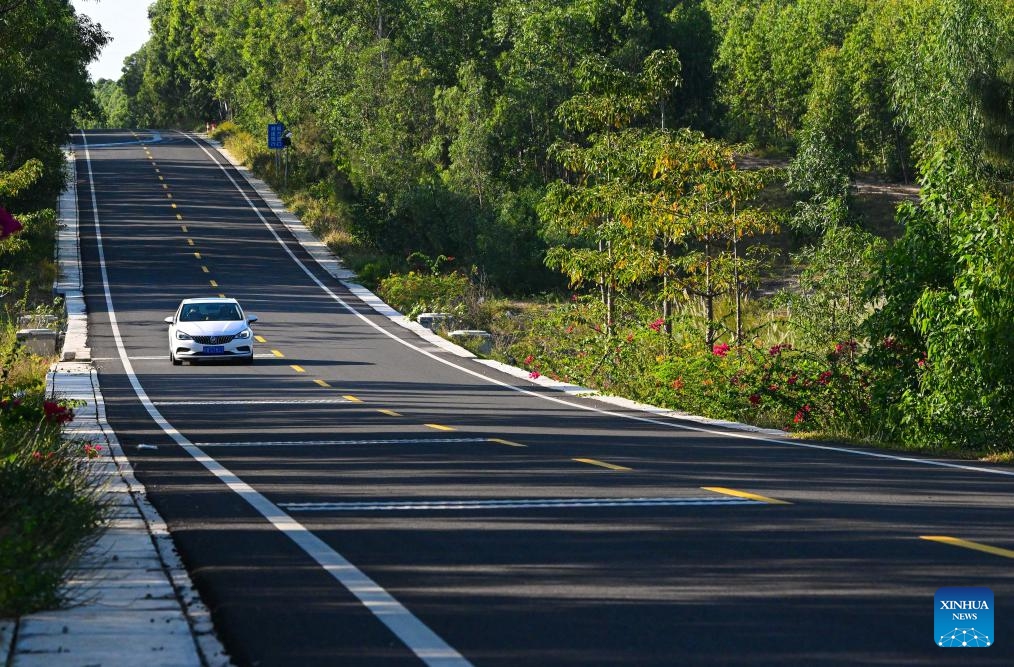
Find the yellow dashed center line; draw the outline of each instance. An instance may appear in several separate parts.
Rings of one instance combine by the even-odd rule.
[[[194,246],[195,244],[193,240],[189,238],[187,240],[187,244],[190,246]]]
[[[355,396],[351,395],[344,395],[343,398],[351,402],[356,403],[362,403],[363,401]]]
[[[164,190],[168,190],[168,185],[164,183],[163,182],[162,186]]]
[[[260,343],[266,343],[267,341],[266,339],[261,336],[257,335],[256,334],[255,339],[255,340]],[[198,255],[198,258],[200,258],[200,253],[194,253]]]
[[[399,417],[403,415],[393,410],[385,409],[378,409],[377,412],[393,417]]]
[[[174,202],[170,204],[173,209],[177,209],[177,205]]]
[[[188,233],[188,228],[186,225],[182,225],[181,228],[181,229],[184,233]]]
[[[208,267],[203,265],[201,267],[202,272],[205,273],[210,273],[210,271]]]
[[[305,369],[298,365],[291,365],[290,367],[295,371],[298,373],[305,373]]]
[[[447,431],[454,431],[455,429],[451,427],[444,425],[429,423],[423,425],[434,430]]]
[[[167,192],[166,194],[167,198],[171,200],[173,197],[173,195],[172,194]]]
[[[194,255],[196,259],[201,260],[202,258],[202,256],[200,252],[194,252]]]
[[[158,177],[160,181],[164,181],[164,177],[160,175]]]
[[[217,295],[221,298],[226,298],[226,295],[224,293],[220,293]]]
[[[793,503],[743,491],[736,490],[723,487],[700,487],[704,490],[726,495],[753,500],[769,504],[789,505]]]
[[[182,221],[183,219],[182,215],[178,213],[176,215],[177,220]]]
[[[214,280],[210,280],[209,282],[211,287],[217,287],[219,286],[217,282]]]
[[[331,385],[329,384],[325,381],[321,379],[315,379],[314,382],[318,385],[324,388],[331,388]]]
[[[1014,559],[1014,551],[1010,550],[952,537],[944,536],[920,536],[921,539],[982,552],[1007,558]]]
[[[274,356],[278,358],[284,358],[284,354],[280,351],[275,349],[270,350]],[[260,341],[263,342],[267,342],[265,341]]]
[[[517,447],[522,448],[527,447],[527,445],[522,444],[511,441],[505,439],[495,438],[489,438],[488,441],[494,443],[500,444],[513,447]]]
[[[593,459],[585,458],[574,458],[573,461],[619,471],[629,471],[633,469],[626,467],[617,465]]]

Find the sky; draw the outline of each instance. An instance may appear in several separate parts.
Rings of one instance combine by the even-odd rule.
[[[92,62],[88,68],[93,81],[103,78],[116,80],[120,78],[124,59],[135,52],[147,41],[149,34],[148,8],[153,0],[72,0],[73,5],[78,14],[87,15],[100,24],[104,30],[112,35],[112,41],[104,47],[97,60]]]

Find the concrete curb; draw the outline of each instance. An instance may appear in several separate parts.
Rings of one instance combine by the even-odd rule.
[[[65,150],[65,162],[68,173],[68,187],[60,197],[58,205],[58,229],[55,250],[58,272],[54,291],[64,297],[67,314],[67,326],[61,358],[62,361],[87,361],[91,359],[91,352],[87,345],[87,313],[84,300],[79,241],[79,218],[77,204],[75,153],[69,148]]]
[[[529,371],[508,365],[495,360],[479,358],[470,351],[451,342],[404,316],[366,288],[354,282],[355,274],[344,266],[325,244],[316,238],[299,219],[285,208],[281,200],[265,182],[255,176],[219,142],[204,135],[197,135],[217,150],[238,171],[319,265],[358,298],[378,313],[437,347],[460,357],[474,359],[479,363],[524,380],[574,396],[589,398],[613,406],[677,420],[688,421],[706,426],[750,432],[772,437],[789,438],[788,432],[776,429],[767,429],[748,424],[714,419],[656,407],[616,396],[604,395],[593,389],[556,381],[545,377],[532,378]]]

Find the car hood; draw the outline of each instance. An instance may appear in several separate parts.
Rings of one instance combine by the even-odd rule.
[[[242,321],[200,321],[198,322],[181,322],[177,324],[177,329],[186,333],[192,336],[218,336],[235,335],[246,329],[247,325]]]

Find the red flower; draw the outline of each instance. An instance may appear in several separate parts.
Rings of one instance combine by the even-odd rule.
[[[534,361],[534,357],[533,355],[529,355],[525,357],[524,362],[525,365],[531,365]]]
[[[924,356],[923,358],[921,358],[917,361],[917,365],[921,368],[925,367],[927,360]]]
[[[778,391],[780,386],[776,385],[770,385],[768,388],[769,391],[773,392],[773,393]]]
[[[831,379],[834,374],[830,371],[822,372],[818,378],[818,382],[822,385],[827,385]]]
[[[24,229],[20,222],[13,217],[6,209],[0,207],[0,240],[1,240]]]
[[[630,333],[626,338],[626,340],[628,343],[633,342],[634,338],[634,334],[632,333]]]
[[[727,343],[721,343],[713,346],[713,353],[715,356],[724,357],[729,353],[730,347]]]
[[[685,385],[681,375],[671,383],[673,388],[678,391],[683,389]]]
[[[752,405],[758,405],[761,403],[761,399],[760,395],[756,394],[753,394],[749,396],[749,400]]]
[[[571,334],[573,333],[575,329],[574,325],[570,325],[566,328],[565,333],[567,334]]]
[[[658,332],[662,328],[665,323],[664,318],[659,318],[652,322],[649,326],[653,331]]]
[[[798,376],[796,374],[792,374],[787,380],[787,384],[791,386],[796,384],[798,380]]]
[[[47,400],[43,405],[44,413],[44,418],[48,421],[61,424],[69,422],[73,419],[73,412],[69,408]]]
[[[542,376],[541,375],[538,371],[532,371],[529,375],[530,380],[531,379],[537,379]]]
[[[776,356],[780,355],[783,351],[787,351],[792,349],[792,345],[787,343],[783,343],[772,346],[769,350],[769,354],[772,356]]]
[[[801,410],[796,413],[793,419],[794,424],[799,424],[805,420],[805,413]]]

